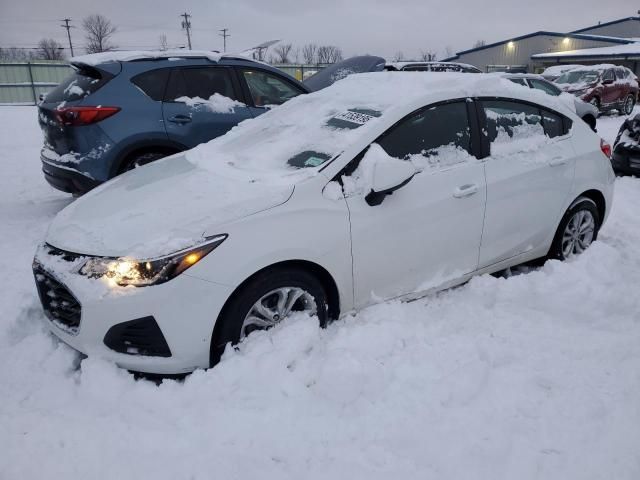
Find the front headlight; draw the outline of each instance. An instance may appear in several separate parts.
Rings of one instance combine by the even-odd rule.
[[[160,284],[170,280],[194,265],[223,242],[227,238],[226,234],[208,238],[206,243],[192,248],[154,259],[139,260],[125,257],[117,258],[91,258],[80,268],[79,273],[91,278],[105,278],[111,283],[123,286],[133,285],[139,287]]]

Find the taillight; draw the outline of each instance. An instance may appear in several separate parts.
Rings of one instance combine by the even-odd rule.
[[[600,145],[601,150],[606,157],[607,155],[607,158],[611,158],[612,154],[612,146],[602,139],[601,138]]]
[[[61,124],[69,126],[80,126],[95,123],[105,119],[120,111],[120,107],[87,106],[79,106],[77,107],[66,107],[56,110],[55,113],[57,119]]]

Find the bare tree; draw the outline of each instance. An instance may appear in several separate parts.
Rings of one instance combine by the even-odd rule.
[[[162,34],[159,36],[160,50],[163,51],[164,51],[168,50],[168,43],[166,34]]]
[[[38,46],[38,52],[41,58],[45,60],[62,60],[63,56],[63,48],[61,44],[55,40],[51,38],[44,38],[39,41]]]
[[[302,48],[302,57],[306,65],[307,64],[314,64],[316,60],[317,45],[312,43],[307,43]]]
[[[482,47],[486,45],[486,41],[481,39],[479,40],[477,40],[474,45],[474,48],[477,48]]]
[[[87,53],[95,53],[107,51],[114,49],[116,47],[110,43],[110,39],[116,31],[116,27],[105,17],[99,14],[93,14],[83,18],[82,26],[85,31],[85,37],[87,41],[86,49]]]
[[[397,62],[402,61],[405,59],[404,54],[402,51],[398,51],[394,54],[393,61]]]
[[[295,64],[299,64],[300,62],[300,47],[298,46],[296,46],[293,51],[292,56],[293,61]]]
[[[324,64],[335,63],[339,61],[343,58],[342,50],[336,46],[326,45],[322,45],[317,48],[317,64]]]
[[[274,47],[273,49],[276,61],[276,63],[285,64],[291,63],[290,62],[289,56],[292,49],[292,43],[285,44],[280,44]]]
[[[436,54],[434,51],[426,50],[422,50],[420,53],[420,59],[423,61],[428,61],[428,62],[437,60],[436,59]]]
[[[37,59],[39,56],[37,50],[20,48],[18,47],[9,47],[5,48],[0,48],[0,61],[28,61]]]

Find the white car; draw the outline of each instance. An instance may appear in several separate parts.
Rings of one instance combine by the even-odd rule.
[[[34,259],[35,281],[51,332],[84,354],[102,356],[129,370],[167,374],[186,372],[215,365],[227,344],[239,342],[253,331],[270,327],[297,310],[316,315],[321,324],[377,302],[397,298],[411,298],[462,283],[477,274],[493,272],[543,256],[562,259],[583,251],[595,239],[610,210],[614,177],[608,156],[610,149],[567,107],[542,91],[526,90],[504,79],[456,73],[422,74],[373,73],[351,76],[324,90],[297,98],[257,118],[242,123],[224,136],[186,152],[128,172],[86,194],[58,213]]]

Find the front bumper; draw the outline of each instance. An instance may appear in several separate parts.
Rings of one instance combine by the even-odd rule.
[[[83,194],[98,186],[100,182],[82,173],[69,167],[64,167],[53,163],[43,156],[41,156],[42,170],[46,181],[53,187],[63,192],[75,194]]]
[[[122,368],[140,372],[160,374],[179,374],[210,366],[210,343],[214,325],[220,311],[233,289],[229,287],[209,282],[182,274],[168,282],[156,286],[140,287],[112,287],[103,279],[91,279],[76,273],[87,257],[68,259],[50,255],[47,246],[40,246],[34,260],[34,271],[43,270],[61,284],[76,299],[81,309],[79,325],[74,329],[67,328],[48,316],[45,321],[50,331],[68,345],[88,356],[97,356],[112,361]],[[161,334],[169,350],[158,354],[140,353],[134,348],[125,350],[114,346],[113,331],[123,331],[127,326],[145,321],[150,324],[150,317],[161,332],[151,330],[153,335]],[[137,334],[147,335],[144,328]]]

